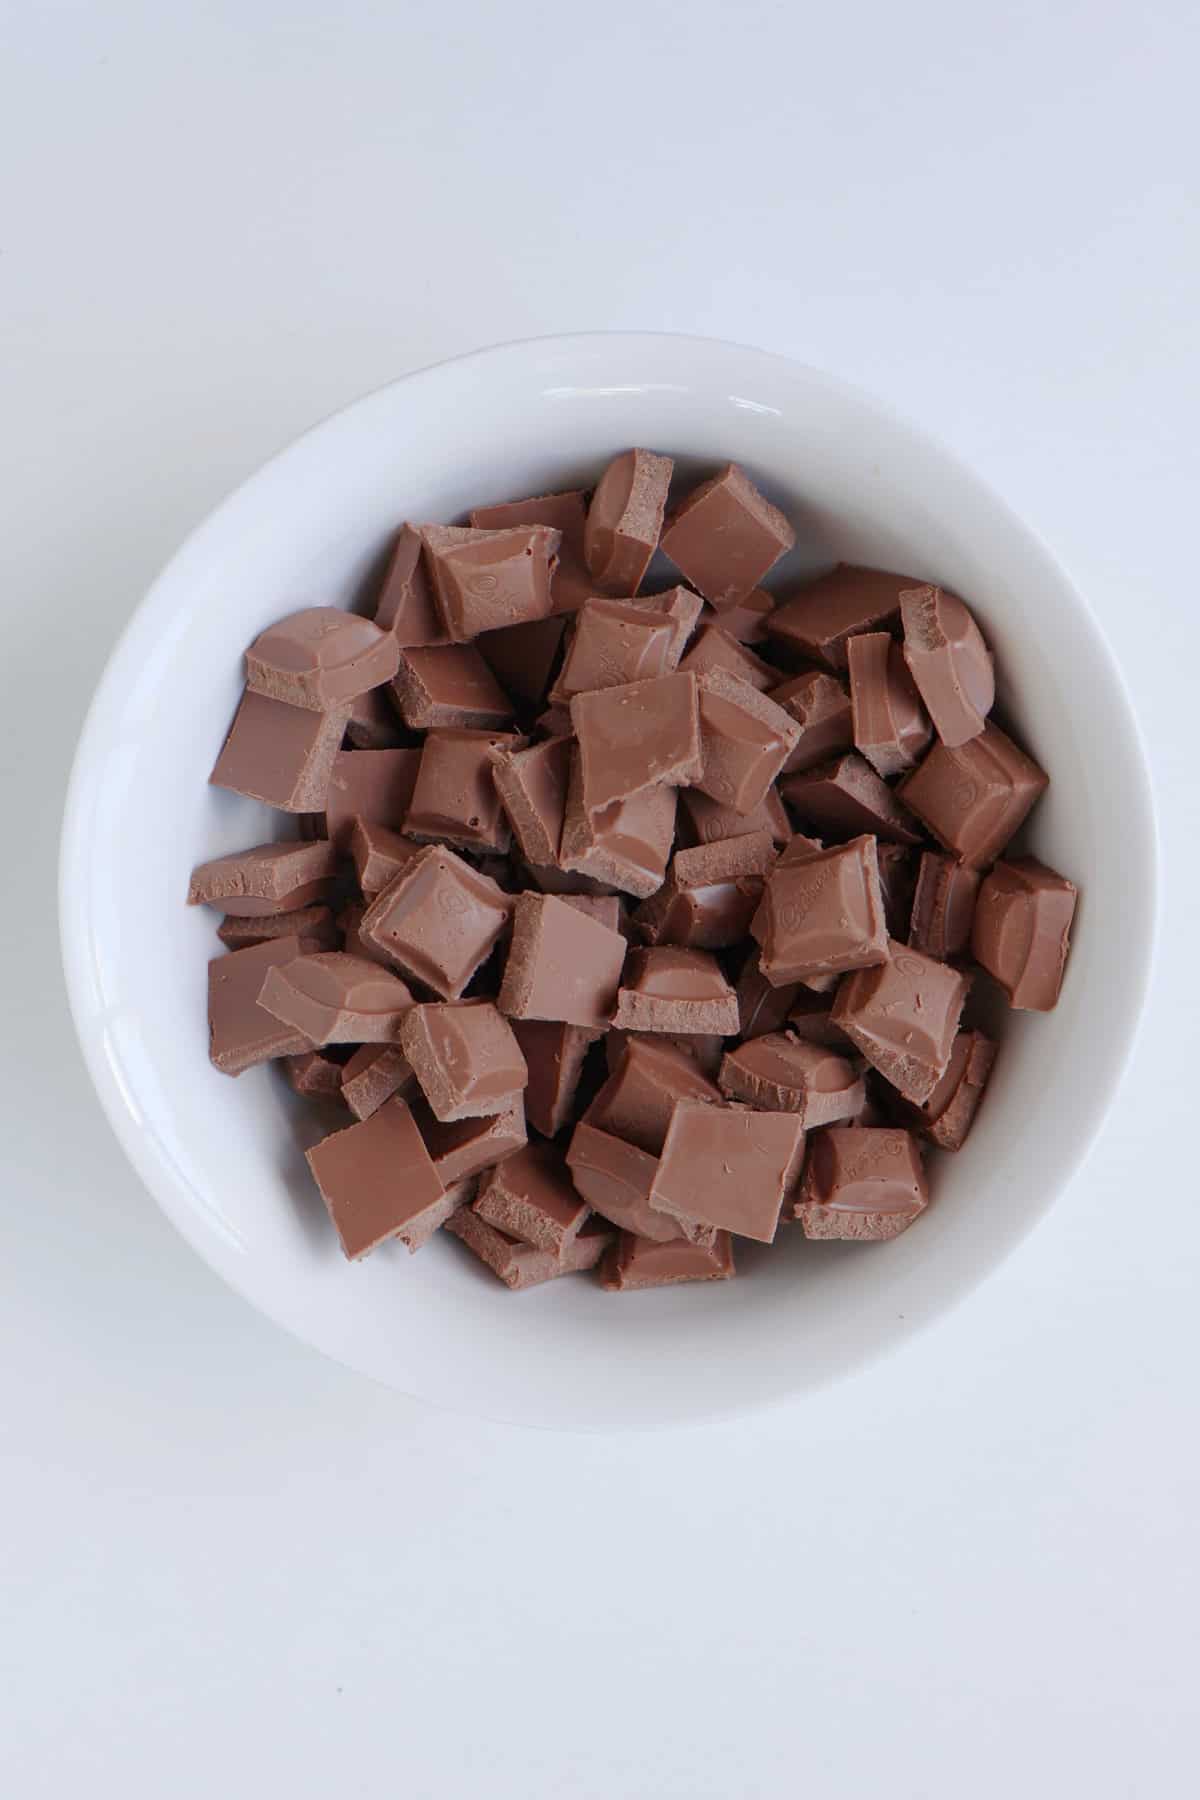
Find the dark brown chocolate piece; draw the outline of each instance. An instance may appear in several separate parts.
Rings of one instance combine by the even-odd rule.
[[[457,999],[509,924],[512,902],[499,886],[448,849],[431,845],[416,856],[370,905],[360,925],[361,935],[383,956],[444,999]]]
[[[217,937],[229,950],[248,947],[283,937],[296,935],[302,953],[317,950],[340,948],[342,935],[328,906],[311,906],[291,912],[249,918],[232,916],[226,917],[218,929]]]
[[[301,813],[318,812],[324,809],[331,771],[340,746],[349,712],[348,704],[321,713],[292,705],[246,690],[209,779],[212,785],[238,792],[284,811]]]
[[[585,1121],[597,1129],[626,1140],[654,1157],[661,1154],[676,1101],[684,1097],[721,1106],[723,1100],[720,1088],[705,1075],[693,1058],[668,1042],[632,1037],[626,1044],[623,1055],[585,1113]]]
[[[577,1273],[596,1266],[612,1242],[612,1231],[589,1220],[568,1243],[560,1254],[537,1248],[510,1236],[486,1221],[473,1205],[459,1209],[447,1222],[447,1230],[462,1241],[513,1291],[521,1291],[566,1274]]]
[[[765,830],[769,831],[776,845],[785,845],[792,835],[791,825],[779,795],[772,786],[761,804],[743,814],[694,788],[680,790],[679,804],[685,828],[693,844],[711,844]]]
[[[691,674],[676,674],[575,696],[571,702],[571,718],[579,741],[583,806],[592,814],[656,785],[682,785],[695,781],[702,772],[702,763],[697,682]]]
[[[679,667],[699,677],[717,668],[744,681],[757,691],[764,692],[776,686],[779,678],[779,671],[759,658],[725,629],[723,614],[719,622],[710,618],[709,622],[702,624]]]
[[[1049,783],[1046,774],[993,724],[988,723],[980,734],[955,749],[937,743],[916,770],[906,777],[897,790],[905,805],[924,823],[936,839],[970,867],[984,868],[997,859]]]
[[[832,572],[817,579],[776,609],[768,623],[768,633],[772,640],[798,655],[814,660],[837,672],[847,669],[847,639],[894,624],[898,619],[902,592],[917,585],[912,577],[840,563]]]
[[[659,541],[673,465],[672,459],[643,449],[632,449],[618,455],[609,463],[597,485],[587,515],[584,540],[586,564],[598,587],[607,595],[635,595]]]
[[[403,1018],[413,1005],[413,997],[405,982],[373,961],[343,952],[324,952],[299,956],[289,962],[267,970],[259,997],[259,1005],[302,1035],[309,1046],[337,1043],[398,1042]]]
[[[409,1100],[415,1097],[418,1087],[416,1077],[401,1048],[391,1044],[363,1044],[341,1070],[341,1096],[355,1117],[361,1120],[368,1118],[396,1093]]]
[[[847,641],[854,744],[879,775],[888,777],[914,767],[931,740],[932,728],[898,645],[886,632],[860,634]]]
[[[566,617],[559,616],[530,622],[483,633],[474,643],[504,691],[532,707],[539,707],[544,703],[561,649],[566,626]]]
[[[769,982],[761,970],[758,951],[753,951],[748,957],[739,977],[737,988],[740,1036],[744,1039],[752,1039],[781,1029],[800,991],[797,984],[776,985]]]
[[[419,1004],[410,1008],[399,1035],[402,1049],[436,1118],[442,1122],[509,1112],[528,1081],[527,1063],[507,1021],[490,1002],[475,1000],[451,1003]]]
[[[310,1098],[336,1098],[340,1095],[343,1065],[332,1057],[317,1051],[307,1051],[283,1059],[284,1072],[289,1084],[298,1095]]]
[[[386,571],[376,606],[375,620],[377,625],[389,633],[400,648],[425,647],[448,643],[448,637],[438,609],[426,565],[419,530],[406,523],[398,534]]]
[[[526,1061],[529,1081],[525,1090],[525,1107],[530,1123],[546,1137],[554,1137],[572,1117],[578,1088],[588,1050],[603,1034],[601,1030],[576,1026],[558,1021],[512,1020],[512,1028]]]
[[[634,924],[647,942],[710,949],[730,947],[742,942],[761,899],[764,879],[776,857],[770,832],[761,832],[677,852],[672,862],[670,876],[657,893],[644,901],[634,914]]]
[[[515,1018],[556,1020],[591,1028],[605,1027],[612,1016],[626,950],[624,937],[573,908],[560,898],[527,892],[517,897],[512,939],[499,1000],[500,1010]]]
[[[630,951],[613,1022],[618,1029],[666,1033],[732,1035],[738,1030],[737,999],[714,956],[705,951],[665,947]]]
[[[440,1178],[448,1186],[495,1166],[522,1148],[528,1142],[523,1105],[519,1096],[510,1111],[495,1115],[487,1115],[451,1122],[438,1121],[423,1099],[414,1103],[414,1115]]]
[[[567,705],[574,695],[661,677],[673,671],[679,659],[674,649],[676,631],[672,620],[643,606],[612,600],[589,600],[578,612],[573,636],[558,677],[549,697],[553,703]]]
[[[980,874],[951,857],[935,852],[924,852],[921,856],[912,906],[908,942],[914,948],[934,957],[945,959],[964,953],[969,945],[980,880]]]
[[[678,1223],[686,1238],[702,1242],[715,1228],[769,1243],[774,1240],[783,1204],[799,1173],[806,1133],[799,1118],[792,1113],[756,1111],[738,1104],[719,1107],[683,1098],[676,1104],[650,1197],[651,1207]]]
[[[421,751],[415,747],[373,751],[340,751],[333,761],[325,802],[326,826],[329,840],[342,853],[349,852],[354,821],[359,818],[400,833],[409,808],[421,762]]]
[[[402,748],[407,740],[407,735],[391,697],[393,689],[389,686],[370,690],[353,699],[345,730],[345,745],[359,749],[370,750]]]
[[[467,642],[486,632],[547,618],[551,612],[550,575],[561,542],[559,532],[541,525],[513,527],[503,530],[425,525],[420,528],[439,612],[452,643]]]
[[[780,1111],[796,1114],[806,1130],[855,1116],[866,1100],[863,1079],[851,1063],[833,1051],[786,1032],[764,1035],[741,1045],[723,1057],[719,1080],[724,1095],[761,1111]]]
[[[586,509],[585,497],[582,491],[568,491],[474,509],[470,514],[471,527],[490,530],[504,530],[517,526],[544,525],[561,533],[558,564],[551,574],[551,597],[554,614],[567,614],[597,591],[584,562],[584,540]]]
[[[854,741],[851,699],[842,683],[830,674],[820,671],[808,671],[772,688],[768,696],[790,714],[801,730],[797,744],[786,760],[783,773],[788,774],[808,770],[851,748]]]
[[[678,1225],[650,1207],[648,1196],[658,1170],[658,1159],[621,1138],[581,1121],[576,1127],[565,1155],[575,1189],[602,1217],[617,1225],[658,1242],[668,1242],[681,1235]]]
[[[1075,885],[1032,857],[998,863],[982,882],[974,915],[971,943],[973,956],[1003,988],[1013,1008],[1048,1012],[1057,1004],[1067,957],[1078,891]]]
[[[859,969],[841,982],[831,1016],[873,1066],[905,1097],[918,1103],[929,1097],[949,1064],[968,983],[959,970],[892,941],[888,960],[877,967]]]
[[[751,923],[751,932],[760,945],[760,971],[777,986],[869,966],[887,960],[888,943],[874,837],[863,836],[843,845],[779,863],[768,877],[762,902]]]
[[[786,712],[744,681],[722,669],[713,669],[698,678],[702,770],[691,783],[721,804],[744,814],[763,804],[770,789],[797,740],[798,727]]]
[[[727,1232],[718,1232],[711,1244],[695,1244],[681,1238],[664,1245],[623,1230],[615,1247],[607,1252],[601,1264],[601,1286],[608,1291],[633,1291],[687,1282],[730,1279],[735,1273],[731,1238]]]
[[[457,848],[506,852],[510,842],[508,825],[493,778],[492,751],[511,751],[523,746],[524,740],[510,733],[444,728],[430,731],[424,740],[416,782],[404,826],[405,834],[413,839],[451,844]]]
[[[776,561],[795,544],[795,532],[784,514],[764,497],[738,465],[730,463],[691,492],[671,516],[662,535],[662,548],[694,588],[715,605],[733,605],[753,591]]]
[[[640,898],[656,892],[664,878],[674,836],[677,790],[674,786],[655,785],[591,814],[584,806],[581,757],[577,751],[571,757],[570,775],[559,857],[561,870],[581,874]]]
[[[210,1059],[218,1070],[234,1077],[254,1065],[270,1059],[299,1054],[311,1048],[307,1038],[261,1006],[258,999],[267,974],[276,967],[293,961],[300,953],[299,939],[288,935],[211,959],[208,968],[208,1006]]]
[[[807,1238],[876,1241],[890,1240],[906,1229],[928,1204],[928,1188],[917,1144],[911,1133],[904,1130],[834,1126],[813,1134],[795,1211]]]
[[[188,905],[205,904],[221,908],[227,915],[259,919],[283,912],[294,912],[328,896],[336,884],[337,859],[333,846],[325,842],[268,844],[209,860],[193,869],[189,884]]]
[[[980,1031],[962,1031],[957,1034],[948,1069],[927,1100],[919,1105],[899,1101],[897,1105],[905,1123],[940,1148],[953,1152],[961,1148],[971,1128],[996,1056],[996,1046]]]
[[[358,1259],[387,1239],[423,1231],[431,1214],[444,1211],[446,1189],[434,1168],[409,1107],[403,1099],[393,1097],[367,1119],[333,1134],[305,1153],[347,1259]]]
[[[731,637],[744,644],[756,644],[766,641],[768,620],[775,607],[775,597],[762,588],[756,588],[742,600],[718,608],[718,620],[723,630]]]
[[[352,821],[348,846],[363,896],[369,902],[396,878],[420,851],[421,846],[410,839],[373,821],[355,817]]]
[[[920,836],[909,814],[898,803],[892,791],[859,755],[852,753],[787,779],[780,786],[784,798],[800,816],[805,825],[812,825],[822,836],[845,838],[867,833],[886,840],[911,845],[920,842]]]
[[[888,935],[900,942],[908,939],[917,875],[916,852],[902,845],[877,841],[877,860]]]
[[[513,1238],[560,1257],[577,1237],[591,1210],[573,1185],[562,1151],[554,1146],[529,1144],[496,1168],[481,1185],[474,1207],[478,1215],[492,1226]]]
[[[973,616],[959,597],[936,586],[921,586],[901,593],[901,614],[904,636],[903,656],[943,743],[953,749],[979,734],[995,699],[993,660]]]
[[[527,748],[496,747],[490,757],[494,784],[523,855],[535,866],[556,863],[562,837],[571,757],[570,737],[554,738]]]
[[[397,641],[370,621],[335,607],[313,607],[298,611],[272,624],[257,637],[246,652],[246,688],[280,702],[321,712],[350,703],[363,693],[393,680],[399,661]]]
[[[413,729],[455,727],[487,729],[507,725],[515,715],[513,706],[475,645],[463,643],[403,649],[393,688],[397,704],[406,725]]]

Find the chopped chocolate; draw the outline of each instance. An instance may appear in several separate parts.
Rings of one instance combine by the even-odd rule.
[[[914,948],[934,957],[943,959],[963,954],[969,945],[981,875],[948,855],[929,851],[922,853],[913,898],[907,942]]]
[[[795,544],[795,531],[783,513],[766,499],[738,465],[731,463],[691,492],[673,513],[662,534],[662,548],[695,589],[715,605],[731,605],[742,600],[757,587],[772,565]]]
[[[853,636],[896,624],[903,591],[916,585],[912,577],[840,563],[832,572],[815,580],[790,599],[778,606],[768,622],[768,633],[773,641],[796,654],[818,662],[837,673],[847,668],[847,640]]]
[[[296,911],[248,918],[235,916],[226,917],[218,929],[218,938],[229,949],[248,947],[286,936],[297,936],[301,954],[313,950],[340,948],[341,935],[330,908],[326,906],[309,906]]]
[[[246,652],[246,688],[283,703],[322,712],[352,702],[364,693],[392,680],[399,664],[397,641],[370,621],[337,607],[309,607],[279,620],[259,635]]]
[[[775,607],[775,597],[762,588],[756,588],[742,600],[717,608],[720,626],[729,636],[744,644],[762,643],[767,638],[767,622]]]
[[[905,1097],[918,1103],[928,1098],[945,1072],[949,1062],[968,985],[966,976],[948,965],[892,941],[887,960],[877,967],[859,969],[841,982],[831,1016],[873,1066]]]
[[[719,622],[712,621],[702,624],[680,667],[699,677],[717,669],[739,678],[758,691],[765,692],[778,684],[779,671],[763,661],[727,631],[722,614]]]
[[[335,1043],[398,1042],[404,1015],[413,1005],[413,997],[405,982],[373,961],[343,952],[322,952],[298,957],[267,969],[259,997],[260,1006],[303,1035],[309,1047]]]
[[[902,845],[877,841],[877,859],[882,896],[889,937],[905,942],[909,933],[917,875],[916,852]]]
[[[917,1105],[902,1101],[896,1102],[906,1124],[940,1148],[951,1152],[960,1149],[970,1131],[996,1055],[995,1045],[980,1031],[962,1031],[957,1034],[947,1070],[927,1100]]]
[[[478,1116],[452,1122],[439,1122],[423,1099],[414,1104],[414,1115],[440,1178],[448,1186],[496,1165],[522,1148],[528,1140],[523,1105],[519,1096],[512,1108],[502,1114]]]
[[[343,1065],[332,1057],[317,1051],[306,1051],[283,1059],[284,1074],[295,1092],[305,1097],[337,1098],[341,1091]]]
[[[551,612],[550,577],[561,539],[559,532],[542,525],[512,527],[502,530],[425,525],[420,530],[440,614],[451,642],[467,642],[486,632],[547,618]]]
[[[680,1235],[679,1226],[650,1207],[648,1196],[658,1170],[658,1159],[621,1138],[582,1121],[576,1127],[565,1155],[575,1189],[601,1216],[613,1224],[660,1242],[668,1242]]]
[[[461,849],[508,851],[510,834],[493,777],[492,752],[518,750],[526,741],[510,733],[445,728],[428,731],[422,749],[419,769],[404,827],[409,838],[446,843]]]
[[[618,1069],[627,1047],[632,1043],[638,1042],[669,1047],[689,1057],[705,1074],[715,1078],[724,1052],[725,1036],[721,1034],[703,1033],[666,1033],[610,1029],[605,1038],[605,1056],[609,1074]]]
[[[895,1129],[833,1126],[813,1134],[795,1211],[807,1238],[881,1241],[893,1238],[906,1229],[928,1204],[928,1188],[916,1139],[909,1132]]]
[[[500,1165],[482,1182],[475,1204],[475,1212],[489,1224],[513,1238],[561,1257],[587,1220],[591,1209],[573,1185],[562,1151],[552,1145],[528,1145]]]
[[[942,845],[971,867],[982,868],[997,860],[1048,784],[1048,776],[993,724],[988,723],[980,734],[957,748],[936,744],[916,770],[905,778],[898,789],[899,796]]]
[[[372,751],[340,751],[334,759],[325,800],[325,813],[328,838],[342,854],[349,852],[354,821],[360,819],[400,832],[411,802],[423,752],[415,747]]]
[[[584,562],[584,541],[586,510],[585,494],[581,491],[568,491],[474,509],[469,516],[471,526],[479,529],[504,530],[518,526],[541,525],[559,531],[561,538],[558,563],[551,575],[551,598],[554,612],[559,615],[572,611],[595,591]]]
[[[691,783],[721,804],[743,814],[761,806],[797,739],[799,728],[784,710],[739,678],[718,667],[698,677],[702,770]]]
[[[981,884],[970,938],[973,956],[1003,988],[1013,1008],[1048,1012],[1057,1004],[1069,947],[1069,937],[1077,900],[1076,886],[1032,857],[998,862]]]
[[[624,936],[574,909],[560,898],[526,892],[518,897],[514,914],[512,939],[499,1000],[501,1010],[512,1017],[556,1020],[591,1028],[605,1027],[611,1018],[626,952]]]
[[[575,694],[628,685],[644,679],[654,679],[672,672],[679,660],[674,648],[675,626],[669,618],[645,607],[616,600],[599,599],[586,602],[577,615],[573,636],[549,700],[566,706]]]
[[[512,1029],[525,1058],[528,1070],[528,1082],[525,1092],[525,1106],[529,1122],[546,1137],[554,1137],[572,1118],[581,1075],[588,1050],[603,1034],[601,1029],[576,1026],[559,1021],[511,1020]]]
[[[854,635],[847,643],[854,744],[880,776],[890,777],[914,766],[932,739],[932,728],[899,646],[886,631]]]
[[[324,809],[331,771],[339,750],[350,708],[347,704],[319,713],[246,690],[209,779],[212,785],[241,793],[284,811],[302,813],[317,812]]]
[[[420,533],[411,524],[404,524],[398,534],[376,604],[375,623],[390,634],[400,649],[446,644],[449,640],[437,606],[423,553]]]
[[[788,867],[798,862],[805,861],[812,855],[826,848],[821,840],[797,832],[789,836],[777,860],[777,867]]]
[[[865,833],[910,846],[921,841],[913,819],[897,801],[891,789],[859,755],[852,753],[788,778],[781,787],[784,799],[800,816],[805,825],[812,825],[824,836],[847,838]],[[921,774],[919,768],[909,780]]]
[[[420,851],[421,846],[399,833],[362,817],[355,817],[352,822],[348,846],[363,896],[369,902],[396,878]]]
[[[403,1022],[399,1042],[435,1117],[442,1122],[509,1112],[528,1081],[528,1070],[522,1051],[506,1019],[491,1002],[474,1000],[448,1003],[419,1004],[412,1007]]]
[[[208,964],[208,1005],[210,1060],[219,1071],[234,1076],[265,1060],[300,1054],[311,1048],[308,1038],[259,1005],[259,996],[268,972],[295,959],[300,953],[299,939],[289,935],[213,958]]]
[[[459,1209],[447,1222],[447,1229],[462,1241],[512,1290],[520,1291],[566,1274],[577,1273],[596,1266],[612,1241],[612,1232],[589,1221],[560,1254],[536,1248],[510,1236],[487,1222],[473,1205]]]
[[[569,709],[564,707],[548,706],[538,717],[535,722],[536,728],[548,737],[573,737],[573,729]]]
[[[681,945],[710,949],[731,947],[742,942],[761,899],[764,878],[776,857],[771,835],[766,831],[675,852],[669,878],[656,894],[642,902],[634,914],[634,924],[648,943]]]
[[[609,928],[625,935],[623,905],[621,898],[616,894],[563,893],[559,894],[565,903]]]
[[[974,617],[959,597],[938,587],[928,585],[906,590],[900,595],[905,660],[943,744],[953,749],[980,734],[996,696],[992,658]]]
[[[365,1044],[358,1048],[341,1070],[341,1096],[355,1117],[361,1120],[368,1118],[396,1093],[411,1101],[418,1089],[416,1077],[401,1047],[389,1044]]]
[[[666,1040],[655,1041],[633,1036],[627,1042],[622,1057],[588,1108],[583,1118],[595,1128],[626,1140],[653,1156],[661,1155],[676,1100],[686,1098],[722,1105],[722,1090],[704,1074],[693,1058]]]
[[[391,685],[366,691],[353,700],[345,729],[345,745],[359,749],[370,750],[392,749],[404,746],[407,735],[391,698]]]
[[[476,640],[476,646],[503,689],[531,707],[541,706],[545,700],[562,646],[566,625],[566,617],[558,616],[502,628],[484,633]]]
[[[421,1233],[430,1213],[443,1211],[447,1191],[433,1164],[405,1100],[394,1096],[367,1119],[332,1134],[305,1153],[347,1259],[358,1259],[390,1237],[405,1239],[410,1232]]]
[[[297,911],[327,897],[336,885],[337,858],[333,846],[324,842],[272,843],[219,857],[197,866],[190,875],[188,905],[204,904],[219,907],[228,915],[249,918],[263,918]]]
[[[774,1240],[782,1206],[799,1173],[806,1134],[799,1118],[791,1113],[756,1111],[741,1105],[716,1106],[683,1098],[677,1101],[649,1199],[651,1207],[675,1221],[689,1240],[703,1242],[720,1229],[768,1243]]]
[[[754,949],[747,959],[740,974],[736,990],[739,1010],[739,1034],[744,1039],[752,1039],[781,1029],[800,991],[797,984],[775,985],[761,971],[759,952]]]
[[[674,836],[677,789],[664,785],[650,787],[590,814],[583,803],[582,761],[577,751],[572,756],[559,859],[562,871],[579,873],[640,898],[654,893],[663,882]]]
[[[571,719],[579,741],[583,806],[591,814],[655,785],[682,785],[695,781],[702,773],[702,764],[697,682],[691,674],[676,674],[575,696],[571,702]]]
[[[787,1016],[787,1025],[792,1034],[812,1043],[840,1049],[853,1049],[850,1038],[832,1019],[832,998],[798,988]],[[780,992],[793,992],[790,988]]]
[[[680,790],[679,803],[684,822],[693,844],[710,844],[767,830],[777,846],[786,844],[793,833],[785,808],[773,786],[759,806],[743,813],[714,799],[693,787]]]
[[[772,688],[768,696],[789,714],[800,728],[798,741],[784,764],[783,773],[788,774],[808,770],[853,747],[853,715],[850,697],[843,684],[830,674],[820,671],[808,671]]]
[[[727,1097],[761,1110],[795,1113],[806,1130],[855,1116],[866,1099],[862,1077],[846,1058],[786,1031],[764,1035],[748,1041],[724,1056],[720,1073],[720,1088]]]
[[[562,736],[522,749],[499,742],[490,754],[493,782],[523,854],[531,864],[552,864],[557,861],[561,841],[571,757],[571,738]]]
[[[660,537],[673,464],[672,459],[640,448],[621,453],[608,464],[596,487],[587,516],[584,539],[587,568],[602,592],[615,595],[636,595]]]
[[[621,604],[664,616],[671,622],[673,630],[670,668],[676,668],[687,647],[689,640],[704,609],[704,604],[700,597],[680,584],[660,594],[622,598]]]
[[[390,961],[444,999],[458,999],[473,975],[486,959],[509,924],[512,902],[499,886],[448,849],[432,845],[420,852],[370,904],[359,928],[364,939]]]
[[[761,971],[772,984],[782,985],[840,973],[887,961],[888,942],[874,837],[862,836],[844,845],[815,852],[777,864],[767,878],[763,899],[749,927],[761,947],[759,960]]]
[[[471,727],[483,729],[508,725],[514,715],[513,704],[498,683],[478,649],[473,644],[447,644],[443,646],[404,648],[393,684],[394,695],[405,724],[414,730],[441,727]]]
[[[360,929],[366,908],[362,903],[351,900],[346,903],[337,916],[337,924],[342,940],[340,947],[349,953],[376,960],[385,966],[390,966],[387,959],[374,944],[369,944],[362,939]]]
[[[627,1231],[621,1231],[615,1247],[607,1252],[601,1264],[601,1286],[610,1291],[631,1291],[687,1282],[730,1279],[735,1273],[732,1244],[729,1232],[717,1232],[711,1245],[691,1243],[682,1238],[663,1244]]]
[[[714,956],[702,950],[664,947],[630,951],[613,1021],[617,1028],[639,1031],[697,1034],[734,1035],[738,1028],[737,999]]]

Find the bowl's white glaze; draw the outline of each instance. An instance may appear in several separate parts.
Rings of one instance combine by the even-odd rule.
[[[1117,669],[1088,611],[1042,545],[951,455],[856,391],[812,368],[723,342],[654,335],[582,335],[501,346],[414,374],[320,424],[244,484],[187,541],[145,598],[113,654],[86,722],[69,791],[63,835],[60,904],[65,969],[80,1041],[101,1100],[137,1172],[188,1240],[233,1287],[297,1336],[397,1389],[429,1401],[532,1424],[571,1428],[642,1427],[739,1411],[817,1386],[886,1350],[970,1291],[1047,1209],[1094,1136],[1127,1057],[1146,986],[1155,913],[1153,816],[1146,766]],[[452,519],[471,505],[590,481],[611,451],[636,443],[673,453],[698,472],[730,457],[744,463],[799,527],[795,572],[840,557],[937,579],[970,599],[998,655],[1001,709],[1053,780],[1028,836],[1033,848],[1081,887],[1073,953],[1056,1013],[1012,1016],[990,1093],[965,1151],[933,1160],[934,1204],[913,1229],[889,1246],[811,1245],[787,1230],[773,1251],[742,1247],[743,1281],[617,1297],[578,1279],[513,1296],[448,1240],[412,1256],[390,1245],[357,1267],[344,1263],[301,1155],[320,1127],[267,1068],[230,1081],[206,1060],[205,967],[216,946],[213,913],[182,903],[194,862],[273,835],[268,809],[207,787],[207,776],[238,696],[242,648],[268,621],[299,606],[356,599],[400,519]]]

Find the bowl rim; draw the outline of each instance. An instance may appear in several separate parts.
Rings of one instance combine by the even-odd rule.
[[[89,768],[110,707],[122,690],[124,668],[152,627],[168,573],[210,533],[220,530],[228,509],[270,478],[275,468],[336,422],[367,409],[395,390],[434,380],[448,368],[515,360],[545,351],[586,353],[608,343],[684,345],[698,352],[734,353],[800,373],[903,433],[975,488],[1000,518],[1030,543],[1077,606],[1105,668],[1137,768],[1129,770],[1141,801],[1135,817],[1123,820],[1132,863],[1139,868],[1139,920],[1126,943],[1126,1006],[1117,1047],[1091,1091],[1091,1105],[1070,1157],[998,1259],[973,1270],[950,1295],[905,1323],[905,1329],[882,1344],[868,1343],[811,1392],[864,1370],[957,1309],[1015,1250],[1040,1223],[1089,1157],[1140,1040],[1159,935],[1161,904],[1161,852],[1150,765],[1144,738],[1120,663],[1088,602],[1044,538],[945,441],[857,383],[799,357],[716,336],[663,331],[601,330],[537,335],[501,341],[437,360],[373,387],[331,410],[279,447],[225,493],[190,530],[159,569],[114,640],[86,710],[66,784],[59,841],[57,896],[61,961],[71,1019],[87,1071],[105,1117],[135,1174],[177,1231],[224,1283],[296,1341],[387,1389],[439,1411],[542,1430],[598,1433],[683,1428],[740,1417],[807,1398],[805,1389],[756,1395],[670,1420],[655,1418],[622,1426],[587,1422],[567,1426],[415,1392],[316,1342],[241,1276],[240,1265],[219,1258],[214,1234],[175,1188],[150,1151],[145,1133],[86,1015],[88,914],[72,902],[73,877],[81,859],[83,809]]]

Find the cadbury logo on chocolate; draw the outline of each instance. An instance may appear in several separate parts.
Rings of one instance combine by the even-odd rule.
[[[437,904],[439,909],[449,920],[456,921],[462,919],[470,910],[470,902],[466,895],[457,889],[443,888],[437,891]]]
[[[966,780],[959,783],[954,790],[954,804],[964,811],[972,807],[977,799],[977,786],[972,780]]]
[[[483,571],[470,576],[466,583],[467,590],[472,596],[484,599],[489,599],[495,594],[499,586],[499,580],[495,573],[488,571]]]
[[[778,917],[780,924],[785,931],[794,930],[813,909],[831,877],[831,865],[825,864],[805,882],[792,890],[791,897],[780,905]]]
[[[900,954],[893,957],[894,968],[902,975],[918,978],[924,973],[924,964],[919,958],[904,954]]]

